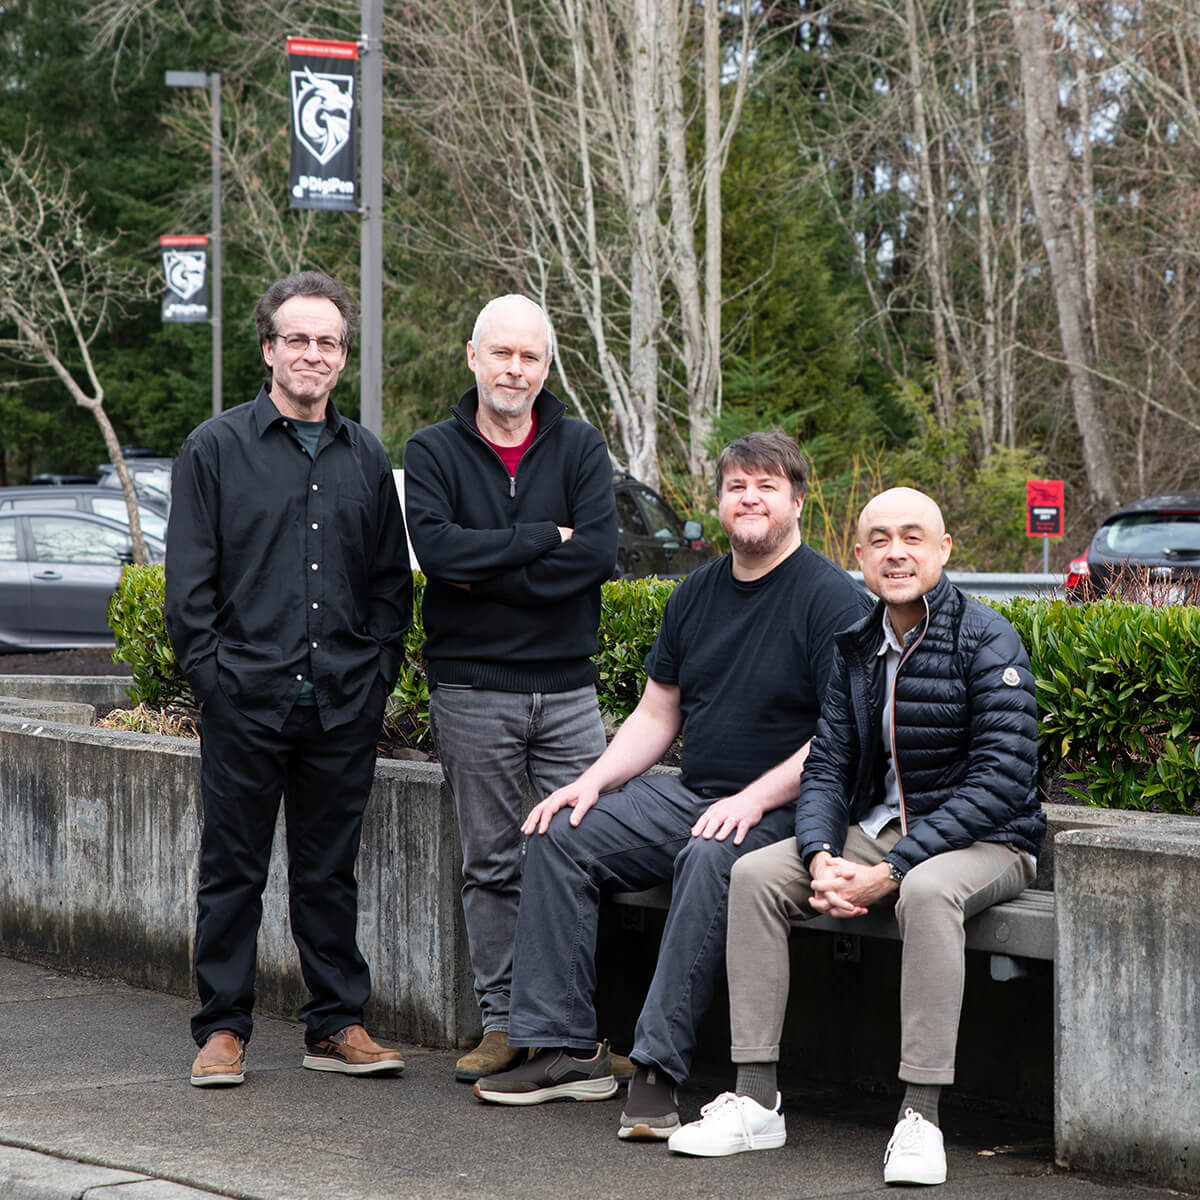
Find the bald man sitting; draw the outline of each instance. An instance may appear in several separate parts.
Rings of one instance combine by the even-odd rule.
[[[963,986],[964,920],[991,905],[1014,897],[1032,882],[1046,823],[1035,792],[1037,725],[1034,685],[1025,649],[1012,626],[994,610],[967,596],[942,575],[952,547],[936,502],[918,491],[898,487],[871,499],[860,516],[856,549],[866,585],[880,600],[869,616],[837,637],[829,685],[803,778],[796,813],[796,838],[748,854],[735,864],[730,889],[727,946],[733,1060],[737,1065],[736,1091],[721,1095],[668,1141],[672,1152],[710,1157],[784,1145],[786,1134],[775,1077],[789,986],[788,923],[817,914],[854,917],[875,906],[894,904],[902,941],[900,1078],[906,1086],[900,1117],[883,1159],[885,1183],[938,1184],[946,1180],[946,1157],[938,1117],[939,1092],[952,1081]]]

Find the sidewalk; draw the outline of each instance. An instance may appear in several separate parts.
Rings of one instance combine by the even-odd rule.
[[[195,1090],[186,1080],[194,1049],[187,1031],[192,1002],[0,958],[0,1196],[7,1200],[199,1200],[212,1195],[253,1200],[555,1200],[623,1198],[646,1200],[884,1196],[880,1162],[895,1114],[892,1100],[789,1090],[784,1094],[790,1140],[784,1149],[715,1160],[683,1159],[656,1145],[620,1143],[614,1135],[621,1102],[561,1103],[520,1110],[482,1105],[452,1076],[454,1053],[406,1047],[407,1068],[402,1078],[360,1079],[302,1070],[302,1027],[284,1020],[260,1019],[247,1058],[247,1083],[233,1090]],[[1153,1200],[1171,1193],[1104,1183],[1054,1171],[1049,1128],[1008,1123],[957,1110],[948,1103],[943,1112],[951,1180],[936,1192],[938,1200]],[[685,1120],[731,1079],[700,1080],[681,1097]]]

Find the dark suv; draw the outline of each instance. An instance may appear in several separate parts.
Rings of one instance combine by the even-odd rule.
[[[613,578],[624,579],[654,575],[663,578],[680,578],[717,555],[715,548],[703,538],[701,524],[695,520],[682,521],[662,496],[643,483],[624,473],[615,473],[614,482],[618,528],[617,567]]]
[[[1105,520],[1092,539],[1086,554],[1070,562],[1066,583],[1069,598],[1085,600],[1111,594],[1128,599],[1164,603],[1200,603],[1200,490],[1147,497],[1124,505]]]

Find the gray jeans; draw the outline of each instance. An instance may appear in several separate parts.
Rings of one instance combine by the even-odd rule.
[[[523,897],[518,922],[509,1042],[515,1046],[561,1046],[590,1051],[597,1041],[595,948],[601,897],[612,892],[639,890],[671,880],[672,896],[654,974],[636,1026],[631,1056],[639,1063],[655,1065],[678,1083],[688,1078],[698,1030],[720,976],[724,953],[729,872],[741,855],[789,836],[794,828],[794,806],[789,804],[766,813],[740,844],[691,836],[691,827],[714,800],[692,793],[674,774],[652,774],[632,779],[621,790],[603,795],[574,827],[567,808],[555,814],[546,833],[529,838]]]
[[[527,792],[536,801],[573,780],[603,752],[606,741],[594,686],[557,693],[511,693],[444,684],[435,688],[430,697],[430,720],[441,765],[455,801],[463,854],[462,900],[477,999],[485,1032],[507,1030],[512,972],[512,951],[521,886],[523,838],[520,829]]]
[[[1005,843],[978,842],[966,848],[937,855],[913,867],[901,884],[895,910],[903,943],[901,977],[901,1081],[941,1086],[952,1083],[964,977],[964,920],[990,906],[1013,897],[1033,882],[1034,866],[1030,856]],[[778,1061],[790,979],[788,941],[791,920],[814,916],[807,902],[811,894],[810,877],[801,860],[794,838],[746,856],[734,865],[730,888],[727,960],[730,985],[731,1057],[735,1063]],[[899,829],[892,822],[875,839],[852,825],[842,854],[847,860],[867,865],[878,864],[899,839]]]

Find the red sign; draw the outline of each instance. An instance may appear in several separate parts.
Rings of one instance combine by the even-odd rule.
[[[1064,484],[1062,480],[1028,480],[1027,485],[1027,512],[1026,535],[1032,537],[1063,537],[1064,515]]]

